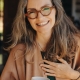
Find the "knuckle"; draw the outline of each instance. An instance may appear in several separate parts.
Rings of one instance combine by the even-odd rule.
[[[60,66],[61,65],[57,64],[57,68],[60,68]]]
[[[64,63],[67,63],[65,60]]]
[[[49,68],[51,69],[51,66],[49,64],[48,67]]]

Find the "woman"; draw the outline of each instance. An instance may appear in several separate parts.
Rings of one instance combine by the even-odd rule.
[[[1,76],[1,80],[32,80],[30,79],[34,76],[42,76],[50,78],[50,80],[62,80],[68,79],[68,80],[72,79],[76,80],[80,80],[80,72],[79,74],[80,68],[80,64],[79,60],[80,54],[80,34],[71,21],[67,16],[62,6],[61,0],[20,0],[17,13],[15,20],[13,24],[12,40],[12,44],[8,49],[10,50],[10,54],[7,62],[5,66]]]

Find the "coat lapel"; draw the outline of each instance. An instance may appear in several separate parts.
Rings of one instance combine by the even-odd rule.
[[[30,53],[28,53],[28,55],[26,55],[26,80],[31,80],[31,79],[33,76],[44,76],[44,73],[39,65],[42,62],[42,56],[41,56],[40,50],[36,47],[34,50],[34,51],[31,51]],[[29,62],[32,61],[33,63],[30,64],[30,63],[27,63]],[[33,55],[32,59],[30,59],[31,58],[31,55]],[[32,54],[30,55],[30,54]],[[29,61],[27,62],[27,61]]]
[[[19,49],[19,50],[16,51],[15,55],[15,59],[16,69],[18,77],[18,80],[25,80],[25,65],[23,64],[25,64],[24,51]]]

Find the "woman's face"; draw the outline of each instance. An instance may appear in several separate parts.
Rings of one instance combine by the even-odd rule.
[[[28,18],[29,21],[33,29],[38,33],[48,33],[46,34],[51,33],[52,27],[54,26],[55,22],[55,18],[56,12],[55,8],[52,8],[51,13],[47,16],[43,16],[39,11],[38,14],[37,18],[33,19]],[[44,9],[45,6],[52,7],[53,5],[52,6],[51,0],[28,0],[27,9],[29,11],[33,10],[31,9],[36,9],[37,11],[41,10],[42,6]]]

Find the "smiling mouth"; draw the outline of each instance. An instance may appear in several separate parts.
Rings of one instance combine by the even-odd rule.
[[[50,22],[48,21],[46,22],[38,23],[35,25],[40,26],[44,26],[48,24]]]

